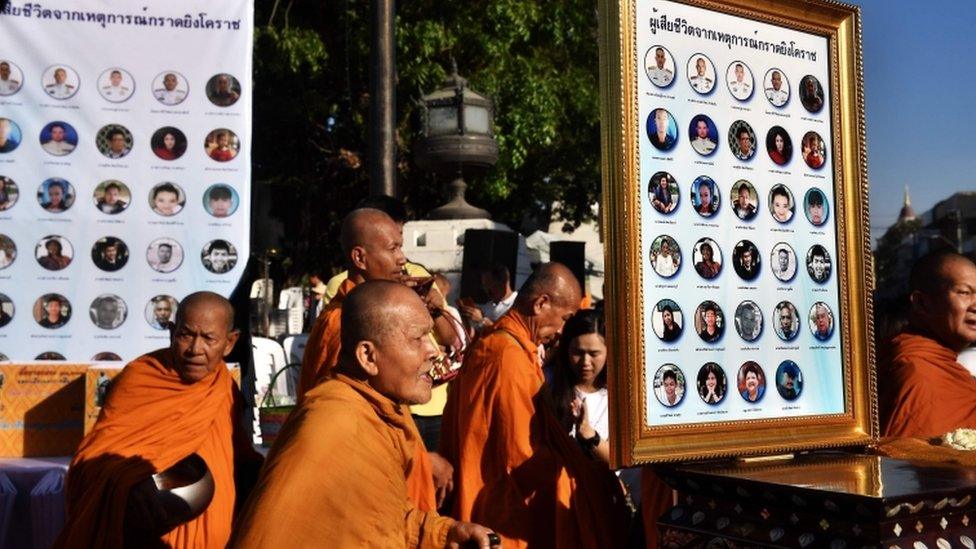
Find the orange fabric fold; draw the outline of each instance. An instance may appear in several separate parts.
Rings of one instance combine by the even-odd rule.
[[[543,398],[542,388],[544,380],[535,345],[523,320],[515,311],[509,311],[494,326],[491,332],[476,342],[466,355],[461,373],[452,383],[442,423],[441,454],[454,465],[456,477],[452,516],[460,520],[478,523],[491,528],[502,537],[505,548],[525,547],[592,548],[619,547],[626,530],[626,513],[616,478],[604,465],[590,460],[564,430]]]
[[[674,491],[665,483],[661,480],[651,467],[644,467],[642,470],[640,491],[642,495],[641,500],[641,515],[644,529],[646,549],[656,549],[659,545],[658,541],[660,534],[657,525],[658,519],[674,505]]]

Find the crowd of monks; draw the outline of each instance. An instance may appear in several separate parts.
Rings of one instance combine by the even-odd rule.
[[[444,296],[417,288],[418,280],[407,275],[400,225],[379,209],[355,209],[343,220],[341,243],[349,274],[315,322],[302,362],[299,400],[264,462],[236,421],[242,398],[223,361],[237,340],[232,306],[216,293],[198,292],[183,299],[168,348],[149,353],[127,365],[111,389],[95,428],[85,437],[71,463],[67,479],[67,521],[56,547],[412,547],[601,548],[624,547],[628,517],[619,482],[606,465],[586,455],[557,419],[545,396],[540,349],[556,341],[565,322],[576,313],[582,298],[579,284],[567,267],[554,263],[540,265],[520,289],[510,310],[469,345],[459,375],[450,382],[438,449],[426,449],[408,406],[431,400],[434,364],[453,329],[438,313]],[[912,323],[882,349],[879,367],[881,423],[885,436],[935,437],[959,427],[976,427],[976,379],[955,360],[959,352],[976,341],[976,265],[963,255],[942,253],[920,260],[911,276]],[[152,476],[192,454],[202,457],[214,477],[214,498],[201,514],[177,525],[161,503]],[[671,503],[671,491],[646,474],[643,512],[648,547],[655,547],[653,523]]]

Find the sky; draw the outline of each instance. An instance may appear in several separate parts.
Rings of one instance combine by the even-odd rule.
[[[976,152],[974,148],[976,128],[976,37],[972,30],[976,22],[976,2],[942,0],[851,0],[861,7],[866,110],[868,166],[872,236],[877,239],[896,219],[902,203],[905,184],[909,186],[912,206],[919,215],[939,201],[958,191],[976,191]]]

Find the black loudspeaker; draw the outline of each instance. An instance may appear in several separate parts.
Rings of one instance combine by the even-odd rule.
[[[561,263],[571,270],[579,282],[581,289],[585,289],[585,242],[577,241],[552,241],[550,244],[550,261]]]
[[[516,289],[515,281],[518,253],[518,234],[514,232],[485,229],[469,229],[465,231],[462,265],[460,296],[472,298],[476,303],[483,303],[488,300],[481,284],[481,271],[495,264],[502,264],[508,269],[512,287]]]

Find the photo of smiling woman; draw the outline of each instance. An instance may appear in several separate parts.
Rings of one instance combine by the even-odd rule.
[[[697,376],[697,388],[699,395],[706,404],[714,405],[720,403],[724,398],[726,394],[727,384],[727,380],[724,372],[718,364],[713,362],[708,362],[702,366]]]

